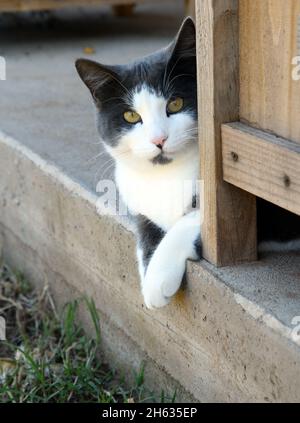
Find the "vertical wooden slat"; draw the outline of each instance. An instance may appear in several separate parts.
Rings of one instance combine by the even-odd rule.
[[[239,70],[238,61],[239,53],[238,0],[196,0],[197,49],[198,81],[199,127],[200,157],[201,178],[204,182],[203,198],[204,208],[204,219],[201,230],[202,237],[204,258],[217,265],[221,266],[256,259],[256,204],[255,197],[223,181],[222,170],[221,124],[239,119]]]
[[[300,35],[300,0],[240,0],[240,42],[241,46],[240,55],[240,114],[242,120],[252,126],[269,131],[287,139],[300,143],[300,127],[299,123],[300,109],[300,79],[293,79],[294,59],[300,55],[299,45]],[[295,63],[299,63],[297,59]]]

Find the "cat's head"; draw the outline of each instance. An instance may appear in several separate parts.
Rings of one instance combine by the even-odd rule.
[[[183,23],[175,39],[168,47],[128,65],[109,66],[100,64],[89,60],[82,59],[76,60],[76,68],[81,78],[90,90],[97,108],[98,122],[98,128],[101,138],[110,154],[118,160],[133,167],[140,167],[148,164],[157,166],[166,165],[188,154],[197,144],[197,104],[195,27],[191,18],[187,18]]]

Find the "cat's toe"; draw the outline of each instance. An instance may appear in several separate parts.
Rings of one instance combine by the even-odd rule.
[[[151,309],[163,307],[169,303],[180,287],[184,271],[184,266],[181,266],[180,271],[173,271],[153,273],[151,271],[147,273],[143,285],[143,290],[142,288],[145,303],[147,307]]]
[[[168,298],[162,295],[161,292],[156,291],[156,292],[152,290],[152,292],[144,292],[144,302],[146,306],[148,309],[152,309],[161,308],[169,304],[170,300],[170,298]]]
[[[162,288],[164,284],[162,281],[164,280],[157,277],[149,277],[149,275],[145,278],[142,291],[144,299],[145,304],[148,309],[160,308],[166,306],[171,300],[170,296],[166,296]]]

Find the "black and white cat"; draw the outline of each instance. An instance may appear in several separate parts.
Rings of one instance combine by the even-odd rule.
[[[76,62],[78,73],[91,92],[98,111],[98,130],[106,149],[115,160],[116,166],[115,176],[119,191],[126,205],[135,218],[137,229],[137,254],[143,295],[146,306],[152,308],[165,306],[180,287],[188,259],[197,260],[201,254],[200,231],[200,211],[195,206],[195,192],[199,171],[197,128],[196,44],[194,22],[188,17],[183,23],[175,39],[168,47],[129,65],[113,66],[105,66],[88,60],[80,59]],[[184,189],[189,181],[194,189]],[[298,234],[300,229],[298,218]]]

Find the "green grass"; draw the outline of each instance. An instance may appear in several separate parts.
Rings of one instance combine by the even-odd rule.
[[[45,287],[42,293],[37,293],[20,274],[15,274],[3,265],[0,269],[0,315],[5,316],[7,327],[7,342],[0,341],[0,402],[35,402],[97,402],[103,403],[151,401],[155,399],[148,395],[144,387],[144,365],[135,376],[135,382],[132,387],[128,388],[127,380],[111,369],[101,356],[101,342],[100,319],[93,301],[87,298],[83,298],[66,305],[62,313],[57,312],[49,290]],[[76,318],[79,305],[86,307],[89,313],[94,329],[94,337],[88,336],[78,322]]]

